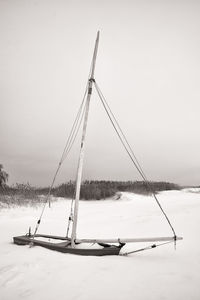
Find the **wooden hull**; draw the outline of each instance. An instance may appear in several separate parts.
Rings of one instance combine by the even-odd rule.
[[[25,236],[21,236],[13,237],[14,243],[18,245],[27,245],[31,244],[36,246],[41,246],[45,248],[65,253],[81,255],[88,256],[94,256],[115,255],[119,255],[120,250],[121,248],[120,246],[110,245],[105,245],[105,247],[99,248],[101,249],[79,248],[73,248],[72,249],[70,240],[66,238],[54,236],[46,235],[36,235],[35,238],[47,238],[57,240],[55,239],[63,240],[63,242],[59,243],[60,242],[56,243],[41,241],[37,239],[32,240],[32,236],[26,235]]]

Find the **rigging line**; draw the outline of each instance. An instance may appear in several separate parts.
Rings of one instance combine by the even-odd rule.
[[[74,122],[70,132],[70,134],[68,138],[64,149],[61,157],[61,163],[65,160],[66,156],[66,151],[67,153],[67,155],[71,149],[71,148],[70,144],[74,136],[75,131],[76,131],[78,125],[80,128],[80,124],[79,126],[78,123],[80,119],[80,117],[83,112],[85,108],[84,107],[85,104],[84,103],[88,87],[88,82],[85,90],[83,99],[80,107]],[[82,121],[82,116],[81,119]],[[70,150],[68,149],[70,148]]]
[[[93,66],[93,57],[91,62],[88,76],[86,88],[83,100],[85,100],[86,94],[88,90],[89,80],[90,80]],[[69,150],[70,152],[72,146],[69,146],[71,148],[68,150],[66,150],[66,146],[64,151],[63,150],[63,154],[62,158],[64,155],[65,150],[66,151],[68,156]],[[83,115],[82,115],[80,123],[78,129],[79,130],[81,122],[84,114],[83,112]],[[73,144],[75,139],[77,135],[77,132],[76,135],[72,143],[73,146]],[[64,157],[62,161],[64,161],[66,157]]]
[[[77,123],[77,125],[74,131],[74,133],[67,148],[63,157],[62,162],[65,160],[71,149],[74,143],[80,128],[82,122],[86,107],[86,103],[85,103],[83,108],[81,112],[81,114]]]
[[[115,122],[118,127],[118,128],[124,139],[130,151],[136,162],[138,166],[138,167],[145,178],[147,181],[146,176],[139,162],[130,145],[128,141],[119,124],[113,113],[104,96],[96,82],[95,83],[95,84],[101,94],[102,97],[105,103]]]
[[[140,170],[144,177],[143,178],[144,181],[148,187],[153,196],[156,201],[162,212],[165,216],[169,224],[170,224],[170,222],[167,216],[161,206],[155,194],[155,192],[152,188],[148,181],[144,172],[141,167],[141,166],[138,161],[130,145],[127,140],[127,139],[120,126],[114,115],[111,110],[111,109],[108,104],[106,100],[101,91],[96,82],[95,81],[95,85],[98,89],[101,94],[102,98],[107,106],[107,107],[111,114],[123,137],[128,146],[131,153],[135,159],[137,163]],[[172,229],[174,236],[176,236],[174,229]],[[171,228],[171,225],[170,226]]]
[[[100,92],[97,87],[97,89],[96,89],[101,101],[106,112],[116,132],[121,142],[128,154],[136,168],[142,177],[144,181],[145,179],[145,178],[143,174],[138,166],[131,155],[130,151],[129,150],[125,144],[121,136],[120,135],[114,122],[112,119],[111,115],[110,115],[108,110],[104,102]],[[96,85],[95,86],[96,88]]]
[[[89,81],[90,81],[92,74],[93,76],[92,71],[94,67],[94,53],[90,64],[90,65],[88,77],[87,82],[86,88],[83,100],[84,101],[86,94],[88,90]],[[67,155],[70,150],[71,150],[71,146],[69,151],[67,151]],[[95,51],[97,50],[96,47],[96,43],[95,46]],[[97,38],[99,34],[99,30],[98,33]],[[65,151],[64,149],[63,156]],[[63,161],[65,159],[64,157]],[[80,125],[79,126],[80,128]],[[79,131],[79,128],[78,129]]]
[[[67,152],[64,158],[63,157],[63,161],[64,161],[71,149],[77,136],[78,132],[80,128],[80,126],[82,122],[86,107],[86,102],[85,105],[82,111],[82,115],[79,122],[76,133],[75,132],[74,138],[71,144],[70,148],[68,148]],[[69,229],[70,229],[70,225],[73,220],[73,205],[75,197],[75,188],[74,190],[74,194],[71,200],[71,205],[70,212],[68,220],[68,224],[67,229],[66,237],[68,237]],[[76,176],[77,178],[77,175]]]
[[[117,134],[125,149],[131,160],[135,166],[141,176],[148,187],[151,193],[152,193],[155,200],[166,219],[173,233],[174,237],[174,242],[176,242],[176,234],[174,229],[168,217],[163,209],[156,196],[155,193],[143,173],[138,166],[134,160],[134,159],[131,154],[129,149],[128,149],[121,136],[117,129],[117,128],[110,114],[109,115],[109,111],[104,102],[101,93],[97,87],[96,83],[95,85],[96,89],[101,101],[106,112]]]
[[[76,191],[75,187],[75,182],[74,184],[74,194],[71,200],[70,215],[69,213],[68,223],[66,237],[68,237],[68,235],[70,227],[71,222],[73,222],[73,208],[74,202]],[[81,125],[84,114],[85,113],[86,105],[85,105],[82,116],[81,117],[81,118],[78,129],[76,133],[76,135],[74,139],[74,141],[76,137],[79,130],[80,126]],[[76,175],[76,180],[74,181],[76,182],[78,174],[78,166],[77,168]],[[72,148],[73,143],[71,146]],[[70,152],[71,147],[69,150]]]
[[[50,207],[50,202],[49,200],[50,198],[51,191],[55,182],[56,177],[63,162],[63,161],[66,157],[66,155],[64,159],[64,156],[70,142],[71,138],[74,134],[74,131],[77,127],[77,122],[79,121],[81,112],[82,112],[85,99],[88,87],[88,82],[87,84],[82,102],[77,114],[74,122],[72,127],[68,138],[63,152],[60,160],[55,173],[50,187],[45,201],[43,206],[42,211],[36,225],[35,230],[33,236],[33,241],[34,239],[38,229],[41,222],[42,217],[47,203],[49,201],[49,205]],[[69,153],[73,144],[72,144],[67,154]]]
[[[50,194],[56,179],[57,175],[62,164],[64,160],[67,156],[69,152],[70,151],[72,146],[75,139],[74,138],[70,147],[70,145],[71,141],[74,136],[74,134],[77,128],[79,120],[80,120],[80,116],[82,112],[84,110],[83,106],[87,90],[88,86],[86,86],[86,88],[82,102],[77,114],[74,122],[72,127],[68,138],[63,152],[57,168],[56,171],[55,175],[54,175],[52,183],[49,190],[47,198],[47,203],[49,199],[49,208],[50,206]],[[75,138],[77,134],[78,133],[76,133]],[[78,128],[79,129],[80,125]],[[66,152],[67,150],[67,154]]]

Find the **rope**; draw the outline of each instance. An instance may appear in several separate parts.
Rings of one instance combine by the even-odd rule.
[[[174,243],[176,243],[176,234],[174,229],[169,219],[158,200],[148,180],[137,159],[134,153],[123,132],[110,108],[105,100],[105,98],[96,83],[95,81],[94,84],[100,99],[107,114],[118,136],[128,155],[136,168],[144,181],[148,187],[153,196],[156,201],[157,204],[162,212],[168,223],[173,233],[174,237]]]
[[[50,198],[51,192],[53,187],[58,173],[64,160],[65,160],[70,151],[72,147],[78,132],[83,116],[85,108],[85,107],[84,103],[87,91],[88,86],[88,82],[86,88],[84,95],[84,96],[77,114],[75,120],[73,124],[69,135],[59,162],[55,173],[50,187],[45,201],[43,206],[42,211],[38,220],[36,224],[35,230],[33,236],[32,243],[29,245],[33,245],[33,241],[38,230],[46,205],[48,201],[49,203],[49,208],[50,206]]]
[[[79,119],[77,123],[77,125],[74,131],[74,135],[72,137],[70,141],[71,145],[70,143],[67,148],[63,157],[62,162],[65,160],[69,153],[74,143],[80,128],[80,126],[82,122],[85,111],[86,105],[86,103],[85,103],[80,115]]]
[[[106,112],[116,132],[121,142],[128,154],[133,163],[140,174],[145,181],[145,177],[139,167],[134,160],[127,146],[124,142],[122,137],[121,137],[120,133],[117,128],[116,125],[113,120],[110,114],[109,115],[109,111],[108,108],[107,108],[105,103],[103,97],[101,96],[102,94],[98,88],[97,85],[95,85],[96,89],[101,101]]]
[[[69,230],[70,228],[71,222],[73,222],[73,206],[76,192],[74,188],[74,194],[71,200],[71,205],[70,212],[68,220],[68,223],[66,236],[67,238],[69,234]],[[83,111],[78,127],[76,134],[73,141],[73,143],[75,139],[79,130],[81,124],[83,119],[83,117],[85,113],[86,106],[85,104]],[[78,171],[78,167],[77,169],[76,175],[76,179],[77,181]],[[70,151],[73,144],[72,144],[69,150]]]
[[[145,178],[146,180],[146,177],[139,162],[134,153],[129,143],[120,126],[113,113],[101,91],[96,82],[94,83],[96,88],[97,90],[98,88],[98,93],[102,95],[101,96],[104,102],[107,107],[107,108],[114,120],[119,130],[129,149],[136,162],[138,166],[138,167]]]
[[[66,158],[72,147],[76,137],[79,130],[80,126],[83,116],[85,108],[84,103],[88,87],[88,84],[87,84],[84,95],[82,102],[76,117],[70,132],[70,134],[68,138],[64,149],[62,154],[60,162],[62,163]],[[84,105],[84,109],[83,107]]]

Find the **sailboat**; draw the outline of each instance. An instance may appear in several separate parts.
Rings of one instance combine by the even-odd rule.
[[[99,31],[98,31],[95,43],[94,51],[88,80],[83,100],[77,116],[74,123],[69,137],[54,177],[41,214],[36,224],[35,230],[33,235],[29,227],[29,232],[25,235],[13,237],[14,243],[20,245],[41,246],[53,250],[66,253],[91,256],[119,255],[122,248],[126,243],[154,243],[150,246],[132,251],[124,254],[129,254],[147,249],[151,249],[168,243],[176,243],[177,240],[181,240],[183,238],[177,236],[173,227],[170,221],[159,202],[157,197],[151,187],[143,171],[117,121],[106,101],[95,80],[94,76],[97,53],[99,42]],[[85,239],[81,239],[77,238],[77,228],[79,205],[82,177],[83,164],[85,148],[86,133],[90,103],[93,87],[95,87],[107,114],[117,134],[132,162],[143,179],[161,210],[169,225],[172,231],[172,236],[164,237],[131,238]],[[72,204],[71,209],[66,236],[57,236],[37,233],[44,211],[46,205],[49,201],[52,189],[58,172],[63,161],[71,148],[80,126],[83,121],[82,133],[75,188],[75,196],[72,200]],[[71,227],[71,235],[69,235],[70,225]],[[93,247],[88,247],[88,244],[93,245]],[[161,241],[161,244],[154,244]]]

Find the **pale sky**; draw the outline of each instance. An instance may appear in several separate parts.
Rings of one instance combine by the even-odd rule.
[[[52,0],[0,0],[0,114],[0,162],[9,174],[9,184],[20,182],[29,182],[33,185],[42,186],[50,184],[72,124],[82,99],[88,75],[97,31],[100,30],[100,40],[95,73],[95,78],[134,150],[149,180],[164,180],[186,185],[200,185],[200,141],[199,137],[200,121],[199,117],[200,103],[200,1],[168,0],[162,1],[144,0],[86,1]],[[83,179],[136,180],[140,179],[118,140],[102,108],[95,91],[92,96],[88,127]],[[55,184],[74,178],[77,165],[77,156],[80,142],[78,139],[64,165]]]

